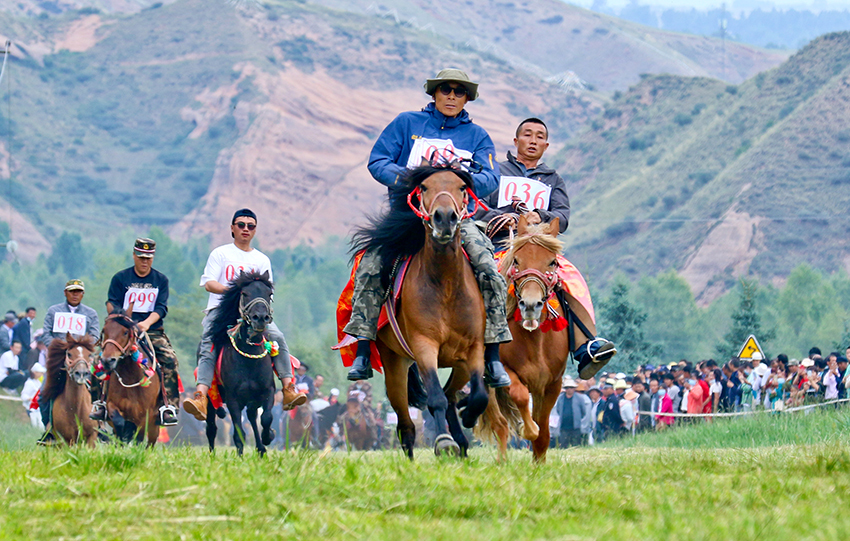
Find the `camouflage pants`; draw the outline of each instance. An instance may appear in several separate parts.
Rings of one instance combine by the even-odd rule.
[[[477,228],[472,220],[468,219],[461,223],[460,230],[462,243],[472,265],[473,271],[484,299],[486,314],[486,323],[484,340],[486,344],[496,344],[511,341],[512,337],[507,323],[505,306],[507,294],[507,286],[503,277],[499,274],[494,258],[494,248],[489,239]],[[377,333],[377,324],[385,292],[380,280],[381,260],[376,252],[367,251],[363,256],[356,272],[352,302],[352,313],[349,323],[344,327],[344,332],[352,336],[375,340]]]
[[[173,406],[179,406],[179,400],[180,396],[178,378],[178,361],[175,353],[166,334],[161,330],[155,330],[153,331],[148,331],[147,334],[153,346],[154,351],[162,373],[163,381],[169,404]],[[161,398],[157,405],[162,405]]]

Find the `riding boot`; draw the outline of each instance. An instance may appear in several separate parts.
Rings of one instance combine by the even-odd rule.
[[[492,388],[507,387],[511,385],[511,380],[499,358],[499,344],[487,344],[485,347],[485,367],[484,380],[485,384]]]
[[[354,381],[370,379],[373,375],[370,358],[371,354],[371,341],[364,338],[359,338],[357,344],[357,349],[356,356],[350,369],[347,376],[347,380]]]
[[[194,416],[198,421],[205,421],[207,416],[207,397],[202,392],[196,391],[193,396],[193,398],[184,399],[183,406],[184,411]]]
[[[287,385],[283,386],[283,396],[282,409],[286,411],[291,410],[306,403],[308,399],[306,394],[298,391],[295,387],[294,383],[292,381]]]
[[[603,338],[597,337],[579,347],[574,353],[574,357],[578,362],[579,379],[589,379],[597,374],[600,369],[605,366],[617,352],[615,345],[611,342]]]

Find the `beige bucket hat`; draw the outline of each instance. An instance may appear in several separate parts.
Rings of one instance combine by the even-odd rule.
[[[474,101],[478,96],[478,83],[472,81],[464,71],[456,68],[448,68],[440,71],[434,78],[426,80],[424,87],[427,94],[432,96],[440,84],[446,82],[455,82],[463,85],[468,90],[469,101]]]

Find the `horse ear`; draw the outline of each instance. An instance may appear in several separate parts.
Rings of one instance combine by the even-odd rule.
[[[269,272],[268,270],[265,270],[261,276],[264,280],[268,280],[270,279]]]
[[[526,234],[528,229],[528,221],[525,215],[521,215],[518,220],[517,227],[517,235],[520,236]]]
[[[549,234],[556,237],[559,235],[559,219],[560,218],[556,217],[549,222]]]
[[[73,338],[70,332],[69,331],[66,335],[65,339],[66,343],[70,343],[71,342]]]
[[[130,302],[127,309],[124,311],[128,314],[132,315],[135,302],[134,300],[133,302]]]

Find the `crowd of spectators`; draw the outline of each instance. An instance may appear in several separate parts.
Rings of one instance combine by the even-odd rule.
[[[677,425],[712,421],[715,413],[744,413],[761,410],[778,412],[790,407],[846,399],[850,376],[847,370],[850,347],[844,353],[831,352],[825,358],[819,348],[813,347],[804,360],[790,359],[784,353],[771,360],[765,360],[760,352],[753,353],[751,359],[732,359],[722,365],[711,359],[694,364],[685,360],[660,366],[646,365],[638,367],[633,375],[601,372],[598,379],[577,381],[568,376],[564,378],[562,391],[550,416],[552,446],[563,447],[594,444],[609,438],[655,430],[668,429]]]

